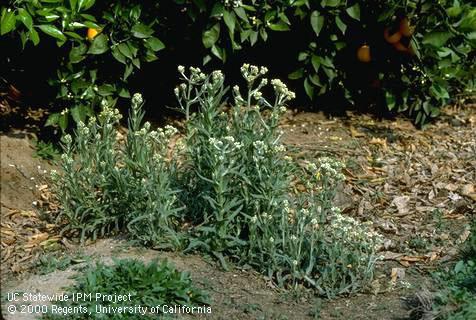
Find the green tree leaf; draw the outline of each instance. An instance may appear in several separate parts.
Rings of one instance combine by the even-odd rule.
[[[77,6],[77,1],[79,0],[69,0],[70,8],[73,12],[76,12]]]
[[[204,32],[202,36],[202,41],[206,49],[207,48],[211,48],[217,41],[219,37],[220,33],[220,24],[216,23],[212,28]]]
[[[57,28],[53,25],[39,25],[40,30],[49,35],[61,41],[66,41],[67,39],[65,35]]]
[[[73,119],[76,123],[82,122],[84,123],[88,114],[88,109],[86,106],[82,105],[78,105],[70,109],[71,115]]]
[[[343,22],[339,16],[336,16],[335,19],[336,24],[338,28],[339,28],[343,35],[344,34],[345,34],[347,27],[347,25]]]
[[[388,109],[389,110],[395,109],[394,108],[396,104],[396,101],[395,96],[391,93],[387,91],[386,90],[385,95],[386,101]]]
[[[249,23],[249,21],[245,11],[243,7],[238,7],[233,9],[237,16],[241,19],[247,23]]]
[[[319,69],[321,64],[321,59],[320,57],[316,55],[312,55],[311,62],[313,67],[316,73]]]
[[[155,37],[150,37],[152,38],[147,39],[147,43],[152,50],[156,52],[165,48],[165,46],[163,42],[159,39]]]
[[[346,9],[346,11],[350,17],[351,17],[359,21],[360,21],[360,7],[359,3],[356,3],[356,4]]]
[[[108,40],[107,36],[101,33],[95,37],[88,51],[89,54],[94,54],[96,55],[105,53],[109,48],[108,45]]]
[[[132,59],[134,58],[132,53],[127,43],[120,43],[117,47],[120,53],[126,57],[130,59]]]
[[[452,36],[452,34],[448,31],[435,31],[429,33],[425,35],[422,41],[423,44],[427,44],[439,48],[445,45],[445,44]]]
[[[117,46],[116,46],[111,49],[111,52],[114,58],[118,61],[124,64],[126,63],[126,59],[124,55],[120,52]]]
[[[84,43],[80,43],[78,46],[74,46],[70,51],[69,55],[69,59],[72,64],[77,63],[81,61],[86,57],[84,55],[87,51],[87,47]]]
[[[235,27],[236,19],[234,12],[224,11],[223,16],[224,21],[229,30],[230,34],[230,38],[234,38],[233,37],[235,31]]]
[[[78,0],[78,11],[85,11],[92,7],[95,4],[95,0]]]
[[[323,27],[324,23],[324,17],[320,15],[317,11],[313,11],[311,14],[310,19],[310,21],[312,28],[317,36],[319,36],[319,34]]]
[[[57,124],[59,120],[60,113],[53,113],[49,115],[47,121],[46,120],[45,126],[53,126]]]
[[[341,4],[341,0],[322,0],[321,2],[321,6],[324,7],[336,7],[340,5]]]
[[[22,23],[26,26],[28,30],[31,30],[33,27],[33,21],[31,16],[28,12],[28,11],[23,8],[19,8],[18,11],[18,16],[17,16]]]
[[[40,40],[38,32],[33,28],[30,31],[30,39],[33,43],[35,46],[39,44]]]
[[[142,23],[138,23],[132,27],[132,33],[134,37],[139,38],[149,38],[154,33],[153,29],[146,25]]]
[[[123,79],[124,81],[127,80],[127,79],[131,74],[132,73],[134,68],[132,64],[130,63],[128,64],[126,64],[124,72]]]
[[[59,114],[58,119],[58,124],[61,130],[64,132],[68,126],[69,119],[68,112],[64,112],[64,113]]]
[[[304,81],[304,88],[307,95],[310,99],[313,99],[314,95],[314,88],[313,86],[309,81],[307,77]]]
[[[225,50],[216,45],[213,45],[212,49],[211,47],[211,52],[222,61],[225,62],[226,58]]]
[[[285,23],[281,21],[280,22],[275,24],[270,24],[268,28],[274,31],[288,31],[290,30],[289,26]]]
[[[304,74],[304,72],[303,68],[302,68],[295,70],[295,71],[288,75],[288,78],[292,80],[294,80],[302,78]]]
[[[0,20],[0,35],[3,35],[13,30],[15,26],[15,21],[16,21],[14,12],[13,11],[9,11],[10,9],[3,8],[2,13]]]

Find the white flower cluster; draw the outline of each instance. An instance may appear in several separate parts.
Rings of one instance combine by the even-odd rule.
[[[353,246],[357,244],[363,244],[368,246],[370,250],[376,251],[380,248],[383,242],[383,237],[369,226],[349,216],[344,215],[334,210],[329,226],[332,232],[341,240],[346,244]]]
[[[282,153],[286,151],[286,149],[284,145],[281,144],[279,145],[274,146],[273,150],[277,153]]]
[[[105,104],[102,109],[101,113],[99,114],[99,118],[104,120],[107,123],[113,123],[118,122],[121,118],[122,120],[122,116],[119,111],[119,110],[114,108],[110,108],[107,104]],[[139,106],[141,102],[140,103],[136,105],[134,101],[134,97],[138,96],[140,97],[140,101],[142,101],[140,94],[135,94],[133,98],[133,107]],[[139,101],[137,97],[135,102]]]
[[[261,76],[266,74],[269,70],[265,67],[259,67],[252,65],[247,64],[243,64],[240,70],[241,70],[242,75],[247,82],[250,83],[254,82],[255,80]]]
[[[287,100],[294,99],[296,96],[294,92],[290,91],[284,83],[279,79],[274,79],[270,81],[277,95],[283,102]]]
[[[306,165],[306,169],[311,172],[317,172],[317,168],[316,164],[311,162],[307,162]]]
[[[315,218],[313,218],[310,222],[312,229],[317,230],[319,228],[319,224],[317,219]]]
[[[50,176],[53,181],[57,181],[58,180],[60,176],[58,172],[56,171],[58,170],[52,169],[50,172]]]
[[[169,139],[179,131],[174,127],[169,125],[167,125],[163,128],[159,128],[150,132],[148,136],[157,142],[166,142],[163,140],[167,140]],[[139,135],[146,135],[150,127],[151,126],[146,124],[149,122],[146,122],[143,128],[139,131]]]
[[[218,150],[222,150],[221,149],[223,145],[223,142],[213,137],[211,137],[210,139],[209,137],[209,142],[212,146]]]
[[[209,139],[209,143],[216,149],[220,151],[225,150],[230,150],[229,146],[230,148],[231,146],[231,151],[238,150],[242,148],[243,147],[243,143],[241,142],[237,142],[233,136],[226,136],[221,139],[222,140],[213,137]]]
[[[134,136],[139,137],[147,137],[145,136],[149,133],[148,132],[144,127],[139,130],[140,131],[136,131],[134,132]],[[150,137],[153,137],[153,135],[150,135]]]
[[[327,157],[323,157],[319,159],[319,167],[315,169],[317,170],[312,170],[310,171],[316,172],[317,175],[325,175],[333,179],[338,181],[342,181],[345,180],[345,175],[341,172],[344,167],[345,167],[343,163],[332,158]]]
[[[199,83],[205,80],[206,79],[206,75],[202,72],[200,68],[196,67],[191,67],[189,68],[190,74],[190,81],[193,83]]]
[[[70,134],[66,134],[63,138],[63,142],[64,141],[66,145],[70,145],[72,142],[72,138]],[[82,123],[81,121],[78,125],[79,128],[81,123]],[[84,127],[84,124],[83,125]]]
[[[263,212],[261,215],[261,216],[264,221],[268,220],[268,221],[272,220],[272,215],[267,213],[268,212]]]
[[[288,222],[290,223],[294,223],[295,221],[295,210],[289,206],[289,202],[288,200],[284,200],[282,204],[283,204],[283,209],[286,214],[287,214],[288,218]]]
[[[64,163],[68,165],[74,164],[73,163],[74,161],[72,157],[69,155],[65,153],[61,155],[61,158]]]
[[[143,104],[143,100],[142,95],[139,93],[135,93],[132,98],[132,106],[136,108]]]
[[[258,140],[254,142],[253,141],[253,145],[259,155],[263,154],[268,151],[268,147],[263,141],[259,140]]]
[[[213,83],[219,83],[223,82],[224,78],[222,71],[218,70],[216,70],[211,73],[212,84]]]

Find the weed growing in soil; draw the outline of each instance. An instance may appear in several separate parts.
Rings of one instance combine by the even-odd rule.
[[[476,260],[474,257],[469,260],[461,260],[448,272],[442,272],[435,275],[436,280],[440,289],[435,296],[434,303],[433,313],[437,315],[439,319],[463,320],[476,318]]]
[[[418,295],[412,310],[412,319],[423,319],[456,320],[476,319],[476,222],[473,222],[470,236],[464,244],[461,250],[461,260],[454,263],[433,274],[435,284],[438,291],[432,294],[428,290]]]
[[[316,289],[319,294],[330,297],[359,290],[372,278],[375,261],[375,251],[381,239],[369,226],[343,214],[332,205],[337,185],[345,178],[341,171],[344,165],[332,158],[321,158],[315,163],[299,164],[286,154],[286,148],[280,142],[279,122],[294,94],[278,79],[269,80],[275,95],[272,102],[264,97],[269,81],[264,77],[268,69],[244,64],[240,71],[247,83],[245,93],[236,85],[232,91],[234,102],[227,107],[223,73],[217,70],[206,76],[199,68],[178,68],[183,82],[174,90],[186,119],[186,129],[184,141],[172,157],[174,161],[166,159],[167,145],[175,130],[171,128],[152,130],[147,122],[143,124],[142,100],[139,94],[133,97],[125,143],[118,143],[115,126],[121,116],[106,104],[98,119],[92,118],[87,125],[79,124],[74,145],[70,136],[64,136],[65,152],[62,157],[63,175],[53,174],[59,200],[63,206],[62,216],[68,223],[65,230],[79,231],[82,237],[95,237],[123,231],[149,245],[203,252],[215,256],[226,269],[229,262],[250,266],[274,279],[279,285],[297,287],[303,283]],[[299,182],[306,190],[296,195],[293,186]],[[186,221],[189,226],[187,232],[182,231]]]
[[[87,125],[79,121],[74,144],[71,136],[65,135],[63,139],[65,151],[61,158],[62,173],[51,172],[57,197],[62,205],[62,209],[59,219],[64,218],[67,222],[63,231],[79,231],[82,241],[85,236],[94,238],[127,230],[135,238],[140,240],[144,243],[158,245],[163,244],[168,247],[175,247],[180,244],[174,229],[178,225],[180,209],[177,204],[177,190],[173,188],[175,169],[174,164],[165,159],[167,146],[170,138],[177,132],[173,127],[155,130],[150,130],[150,122],[142,123],[144,113],[141,108],[143,102],[140,95],[135,95],[132,100],[126,142],[122,145],[118,140],[118,132],[115,126],[121,118],[119,111],[104,104],[103,109],[97,118],[91,117]]]
[[[155,260],[147,264],[133,259],[115,260],[113,265],[98,263],[84,272],[76,279],[76,283],[68,290],[70,297],[74,293],[92,294],[92,299],[70,302],[64,305],[70,307],[77,307],[81,305],[83,311],[67,315],[71,319],[139,319],[150,318],[157,319],[158,314],[140,314],[137,310],[133,311],[128,309],[122,313],[113,313],[97,312],[97,306],[108,307],[119,307],[140,305],[149,309],[153,307],[162,306],[185,305],[190,307],[194,306],[206,309],[208,302],[208,295],[193,286],[190,276],[186,273],[177,271],[173,266],[166,261],[159,262]],[[115,302],[106,300],[96,301],[96,293],[121,295],[126,296],[128,300]],[[54,315],[48,314],[45,319],[64,319],[63,315]],[[163,309],[159,307],[159,311]]]
[[[41,256],[37,262],[35,266],[36,272],[43,275],[50,273],[57,270],[65,270],[69,267],[73,265],[80,264],[89,261],[90,257],[86,256],[83,252],[79,252],[72,255],[64,255],[54,254],[54,253]]]
[[[186,211],[196,226],[188,250],[199,249],[212,253],[226,266],[225,256],[240,263],[249,265],[273,278],[281,285],[290,284],[295,286],[303,282],[317,289],[319,293],[330,297],[339,294],[354,292],[362,287],[372,277],[375,260],[374,252],[380,238],[370,228],[349,217],[343,216],[337,208],[332,206],[337,184],[344,179],[341,163],[331,158],[324,158],[303,168],[285,154],[286,149],[280,142],[279,120],[286,110],[286,103],[295,96],[279,79],[270,80],[275,95],[274,102],[269,102],[264,96],[263,91],[268,82],[265,76],[267,68],[245,65],[240,69],[247,85],[244,97],[238,86],[233,87],[234,104],[228,111],[223,108],[225,91],[223,75],[218,70],[207,76],[196,68],[190,68],[188,76],[183,67],[178,67],[184,81],[175,91],[181,107],[187,118],[186,156],[188,168],[186,202],[197,204]],[[292,193],[291,184],[299,178],[308,190],[298,196]],[[198,111],[191,114],[191,109],[196,103]]]
[[[38,140],[34,142],[35,146],[34,158],[35,157],[37,157],[46,160],[55,160],[59,159],[60,155],[60,151],[54,144],[50,142],[46,142],[39,140]]]
[[[471,233],[468,239],[463,245],[461,252],[461,260],[457,262],[452,271],[448,274],[437,274],[436,278],[444,288],[437,295],[435,308],[442,318],[453,320],[471,319],[476,318],[476,221],[472,221]]]

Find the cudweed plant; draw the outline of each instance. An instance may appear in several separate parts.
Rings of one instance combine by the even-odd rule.
[[[191,169],[188,192],[197,205],[189,210],[190,217],[199,225],[195,230],[197,237],[190,245],[190,249],[197,247],[204,247],[218,257],[224,263],[223,254],[246,258],[249,234],[249,222],[256,216],[267,211],[272,217],[277,218],[277,208],[289,184],[290,163],[284,159],[285,148],[280,144],[277,126],[280,115],[285,112],[285,103],[294,96],[281,82],[275,81],[276,100],[273,104],[263,98],[261,90],[269,81],[263,77],[268,69],[245,64],[241,70],[247,84],[247,95],[243,97],[238,86],[233,87],[234,105],[227,113],[222,106],[227,88],[224,87],[224,77],[220,71],[215,71],[206,77],[198,68],[189,68],[190,75],[185,75],[183,66],[178,68],[185,83],[179,85],[175,91],[183,111],[189,118],[187,129],[186,149],[188,165]],[[190,116],[190,106],[198,104],[198,111]],[[270,108],[270,116],[266,117],[260,111],[265,108]]]
[[[273,239],[272,253],[274,257],[267,260],[273,261],[273,266],[265,260],[260,261],[261,271],[274,275],[279,284],[289,284],[294,287],[304,283],[315,288],[320,295],[331,297],[342,294],[355,292],[362,289],[368,281],[372,279],[374,266],[376,259],[375,253],[381,242],[381,238],[370,226],[363,224],[352,218],[341,214],[339,208],[332,206],[332,201],[335,195],[336,185],[344,179],[341,163],[329,158],[321,158],[318,163],[310,163],[304,169],[308,174],[303,173],[304,179],[308,192],[301,194],[297,197],[290,197],[282,203],[281,219],[271,224],[267,223],[261,219],[253,219],[256,226],[252,230],[267,229],[267,238]],[[256,253],[260,253],[260,248],[256,248]],[[254,237],[260,239],[259,233]],[[251,243],[259,243],[258,239]]]
[[[153,131],[149,122],[143,124],[142,97],[137,93],[132,99],[132,105],[129,118],[127,140],[123,146],[117,139],[118,132],[116,127],[121,117],[118,110],[104,104],[98,118],[91,118],[86,126],[81,121],[76,132],[74,145],[72,137],[67,134],[64,138],[64,152],[61,163],[63,174],[52,173],[56,193],[64,208],[59,217],[67,222],[64,231],[79,232],[82,241],[85,236],[95,237],[127,230],[132,237],[144,243],[158,246],[163,245],[175,247],[181,242],[174,230],[180,218],[178,200],[176,196],[177,191],[174,186],[174,164],[165,158],[168,141],[176,132],[175,128],[170,127]]]
[[[372,278],[376,252],[381,240],[371,227],[343,214],[333,204],[337,185],[346,178],[341,172],[343,165],[334,159],[324,158],[302,167],[285,154],[286,149],[280,142],[281,132],[278,126],[281,116],[286,112],[286,103],[295,96],[279,79],[269,81],[276,95],[271,102],[263,96],[262,89],[269,84],[265,77],[267,69],[246,64],[240,69],[246,83],[245,95],[237,85],[232,88],[233,105],[227,107],[225,97],[227,92],[222,72],[215,71],[208,75],[197,68],[177,68],[184,82],[175,89],[180,108],[187,118],[183,154],[177,151],[173,158],[181,161],[166,160],[168,141],[177,131],[171,127],[153,130],[148,122],[143,123],[142,99],[140,95],[134,95],[129,116],[126,144],[118,144],[116,125],[120,118],[119,112],[105,105],[97,120],[93,117],[87,125],[80,123],[74,145],[69,135],[64,138],[65,152],[62,158],[63,175],[54,174],[56,190],[63,207],[62,217],[68,222],[65,230],[78,231],[81,235],[94,237],[121,231],[125,231],[143,243],[164,248],[183,248],[187,251],[197,250],[214,255],[226,269],[228,261],[253,267],[284,286],[296,286],[303,284],[314,287],[319,294],[330,297],[359,290]],[[297,195],[293,193],[292,182],[301,179],[307,190]],[[180,203],[188,204],[183,212]],[[191,226],[181,233],[183,225]]]
[[[193,207],[188,207],[188,216],[196,225],[188,250],[201,249],[213,254],[225,265],[225,256],[240,263],[249,265],[275,279],[282,285],[297,285],[304,282],[316,288],[320,294],[330,296],[357,291],[372,277],[378,236],[370,227],[342,214],[332,205],[337,184],[344,179],[341,163],[329,158],[323,158],[303,169],[308,192],[295,197],[291,193],[291,180],[301,175],[302,169],[285,154],[285,148],[280,142],[281,133],[278,128],[280,118],[286,110],[285,104],[295,96],[279,79],[270,80],[275,93],[274,101],[270,102],[262,95],[262,89],[269,83],[265,76],[267,69],[245,64],[240,70],[247,84],[245,96],[237,85],[232,88],[234,104],[227,111],[223,107],[225,91],[223,75],[218,70],[207,76],[198,69],[191,67],[187,76],[184,67],[178,67],[184,81],[175,91],[182,109],[189,119],[187,123],[186,155],[189,174],[186,178],[188,203],[195,203]],[[191,107],[197,105],[197,113],[191,113]]]

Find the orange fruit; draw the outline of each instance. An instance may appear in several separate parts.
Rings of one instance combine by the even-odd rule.
[[[402,35],[399,30],[395,32],[391,34],[390,35],[390,30],[389,28],[385,28],[384,33],[384,37],[387,42],[391,44],[393,44],[399,42],[402,37]]]
[[[363,45],[357,49],[357,57],[359,61],[368,63],[369,62],[371,61],[370,47],[367,45]]]
[[[406,37],[411,37],[414,31],[414,27],[410,26],[410,22],[409,22],[408,18],[404,17],[400,22],[399,30],[401,34],[405,36]]]
[[[93,28],[88,28],[87,33],[87,37],[91,42],[99,33],[101,31]]]

